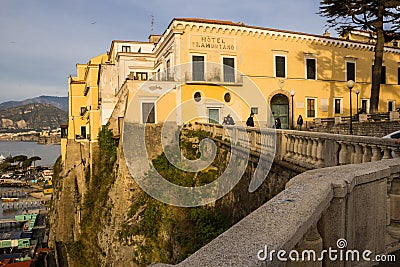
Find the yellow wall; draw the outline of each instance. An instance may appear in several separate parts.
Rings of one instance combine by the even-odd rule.
[[[85,126],[87,137],[91,138],[92,140],[97,138],[101,123],[100,120],[98,83],[99,64],[105,62],[107,58],[107,54],[103,54],[93,58],[86,64],[76,64],[77,74],[75,77],[69,77],[68,82],[69,108],[68,135],[68,139],[82,140],[76,137],[82,135],[81,128]],[[61,144],[62,157],[64,161],[66,157],[65,155],[67,143],[66,141]],[[87,111],[85,114],[81,114],[81,107],[86,107]]]
[[[240,87],[225,86],[230,90],[235,90],[260,107],[265,104],[265,100],[269,101],[276,92],[284,92],[288,97],[290,103],[290,91],[295,90],[294,103],[294,118],[302,114],[305,120],[311,121],[315,118],[306,118],[306,97],[312,97],[317,99],[317,117],[334,117],[335,115],[348,116],[350,111],[349,91],[346,85],[346,61],[356,62],[356,85],[353,89],[352,101],[353,107],[353,115],[356,111],[356,89],[360,90],[359,99],[359,108],[361,104],[361,98],[370,98],[371,77],[373,60],[373,52],[369,46],[337,39],[283,32],[274,32],[264,29],[232,27],[228,26],[185,22],[176,22],[179,28],[183,28],[183,33],[180,37],[180,60],[182,64],[189,63],[185,71],[191,72],[190,66],[192,59],[192,55],[204,55],[206,65],[205,74],[212,72],[213,67],[206,66],[211,62],[222,64],[222,56],[235,58],[235,68],[253,81],[262,93],[265,99],[252,99],[254,95],[246,95],[246,92],[240,92]],[[387,100],[395,100],[399,106],[398,66],[400,61],[399,48],[396,53],[386,52],[384,56],[384,64],[386,68],[386,84],[381,86],[379,111],[383,112],[387,111]],[[276,78],[274,71],[274,55],[282,55],[286,57],[286,78]],[[307,80],[305,61],[306,57],[316,58],[317,80]],[[214,86],[203,84],[198,86],[209,97],[220,99],[221,91]],[[193,86],[183,85],[182,100],[193,98]],[[343,114],[334,114],[334,98],[342,98]],[[207,44],[225,44],[225,48],[215,48],[201,47]],[[321,105],[321,101],[327,101],[328,110],[324,111]],[[243,121],[248,115],[248,111],[245,111]],[[203,42],[207,37],[214,38]]]
[[[167,89],[153,92],[143,89],[142,86],[149,84],[147,82],[130,80],[125,83],[125,85],[129,91],[128,98],[128,106],[132,106],[132,109],[128,109],[130,122],[138,123],[142,123],[141,102],[154,102],[156,105],[156,123],[160,123],[166,121],[176,121],[176,108],[177,104],[175,91]],[[167,86],[164,86],[164,88],[171,88]]]

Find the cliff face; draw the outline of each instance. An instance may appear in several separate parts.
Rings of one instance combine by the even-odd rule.
[[[297,174],[289,171],[283,171],[279,166],[275,166],[262,186],[254,193],[248,193],[248,186],[254,170],[255,163],[248,164],[245,175],[232,191],[214,204],[195,208],[182,208],[166,205],[150,197],[136,184],[127,167],[121,144],[114,143],[110,132],[99,139],[99,148],[96,159],[91,170],[77,157],[72,156],[88,150],[83,145],[74,143],[69,146],[66,163],[55,183],[54,199],[51,214],[51,242],[63,242],[67,247],[69,266],[146,266],[154,262],[176,263],[181,261],[245,216],[283,189],[287,180]],[[213,166],[200,175],[184,173],[172,167],[161,153],[160,140],[160,127],[154,127],[147,133],[148,145],[147,150],[151,152],[154,166],[172,182],[184,185],[195,183],[206,184],[222,174],[229,158],[229,149],[220,143]],[[183,152],[190,158],[196,157],[198,152],[187,140],[182,143]],[[93,259],[90,263],[81,259]]]
[[[68,121],[68,113],[56,107],[46,104],[36,104],[32,104],[0,110],[0,129],[47,129],[49,128],[54,129],[59,127],[59,125]]]
[[[36,97],[19,101],[10,101],[4,102],[0,104],[0,110],[8,109],[35,103],[40,104],[46,104],[51,105],[60,109],[66,112],[68,112],[68,97],[45,96],[38,96],[40,97]]]

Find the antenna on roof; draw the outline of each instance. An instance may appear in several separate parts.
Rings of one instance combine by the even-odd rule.
[[[151,20],[151,32],[153,35],[154,27],[154,15],[150,16],[152,17]]]

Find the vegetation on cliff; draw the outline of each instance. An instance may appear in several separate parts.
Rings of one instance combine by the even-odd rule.
[[[98,245],[98,235],[102,230],[103,225],[107,221],[107,217],[109,209],[107,206],[109,197],[108,198],[109,191],[115,180],[115,175],[114,164],[117,156],[117,143],[112,137],[112,133],[107,127],[103,127],[99,134],[98,138],[99,152],[95,155],[91,179],[87,179],[88,185],[88,189],[84,199],[84,205],[82,213],[81,230],[80,240],[67,244],[69,256],[74,260],[74,266],[100,266],[99,258],[93,256],[104,254]],[[90,259],[90,261],[82,261],[82,259]]]
[[[134,262],[139,266],[146,266],[154,262],[178,263],[223,232],[227,229],[229,225],[218,210],[213,205],[193,208],[181,208],[172,206],[159,202],[137,188],[131,200],[131,207],[127,210],[126,219],[122,224],[113,226],[119,228],[118,235],[119,243],[132,247]],[[117,143],[112,137],[112,132],[105,127],[99,134],[99,151],[96,155],[91,177],[86,169],[85,178],[88,188],[84,200],[84,206],[82,212],[80,240],[67,244],[68,255],[72,261],[73,266],[101,266],[102,263],[100,259],[106,255],[99,245],[99,235],[110,220],[110,212],[112,208],[109,199],[109,194],[117,176]],[[224,169],[224,163],[222,159],[206,170],[196,173],[185,172],[173,166],[167,159],[163,153],[152,162],[154,166],[162,176],[174,183],[186,186],[200,186],[217,178]],[[185,156],[190,159],[198,158],[200,154],[197,147],[191,142],[194,138],[201,140],[205,134],[200,132],[187,132],[186,136],[181,138],[181,148]],[[220,153],[220,157],[226,157],[226,153]]]
[[[141,194],[132,199],[132,205],[128,214],[128,220],[123,224],[119,233],[119,237],[122,242],[129,242],[136,246],[135,261],[140,266],[146,266],[151,263],[157,262],[170,263],[177,263],[183,260],[223,232],[229,227],[228,223],[217,209],[211,205],[193,208],[181,208],[168,205],[160,202],[152,198],[142,191]],[[160,175],[171,182],[183,186],[200,186],[211,182],[219,176],[224,169],[225,162],[217,159],[212,166],[205,170],[200,172],[185,172],[171,165],[164,153],[153,160],[153,165]],[[189,141],[195,139],[200,140],[207,136],[202,132],[187,131],[184,136],[180,141],[180,148],[185,157],[189,159],[195,159],[201,157],[198,148]],[[227,157],[225,153],[216,153],[223,157]]]

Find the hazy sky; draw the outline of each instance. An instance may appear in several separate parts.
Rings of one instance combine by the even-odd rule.
[[[125,0],[110,1],[100,0],[1,0],[0,19],[0,103],[9,100],[20,100],[41,95],[67,96],[67,77],[71,74],[75,74],[75,63],[86,63],[90,58],[108,51],[112,40],[127,40],[146,41],[151,31],[151,19],[154,15],[154,34],[162,34],[174,17],[192,17],[212,19],[230,20],[234,22],[242,22],[249,25],[318,34],[322,34],[325,29],[325,20],[317,14],[320,0],[243,0],[239,1],[231,0],[172,0],[168,1],[156,0],[147,0],[143,1]]]

